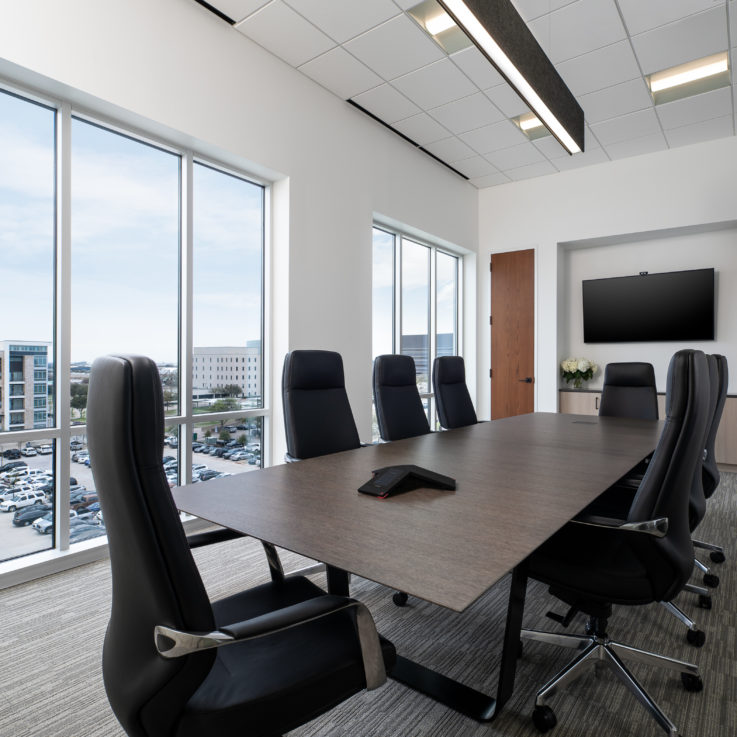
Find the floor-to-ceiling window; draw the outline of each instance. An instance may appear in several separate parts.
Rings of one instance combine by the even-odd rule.
[[[260,468],[269,406],[264,393],[264,270],[266,187],[245,175],[178,147],[79,112],[63,100],[38,100],[20,91],[0,88],[0,248],[3,278],[0,299],[0,563],[50,549],[75,550],[86,540],[104,537],[105,530],[86,447],[86,411],[90,366],[96,357],[109,353],[142,353],[154,359],[160,371],[167,421],[163,458],[170,485]]]
[[[411,356],[415,362],[418,388],[432,427],[436,426],[431,376],[434,357],[459,354],[460,315],[459,302],[462,261],[461,257],[443,250],[433,244],[383,226],[373,228],[372,337],[372,356],[399,353]],[[374,439],[378,438],[378,430],[374,421]]]

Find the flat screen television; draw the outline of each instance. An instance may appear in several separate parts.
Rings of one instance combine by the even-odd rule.
[[[661,341],[690,341],[713,340],[715,331],[714,308],[714,268],[651,274],[645,272],[640,275],[587,280],[582,280],[584,343]]]

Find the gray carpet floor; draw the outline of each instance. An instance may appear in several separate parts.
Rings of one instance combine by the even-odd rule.
[[[102,684],[100,655],[110,604],[109,562],[101,561],[0,592],[2,643],[0,650],[0,737],[124,737],[108,705]],[[687,694],[677,675],[632,663],[632,670],[686,737],[732,737],[737,734],[737,547],[734,543],[737,526],[737,474],[725,474],[698,532],[700,538],[719,542],[727,548],[728,562],[713,567],[721,579],[711,612],[699,609],[693,595],[681,594],[676,602],[699,623],[708,639],[700,650],[685,643],[685,628],[659,606],[616,608],[608,630],[612,638],[701,665],[705,691]],[[515,693],[500,716],[490,724],[478,724],[391,680],[379,690],[358,695],[321,718],[289,734],[293,737],[456,737],[532,737],[538,734],[530,720],[535,691],[571,657],[572,651],[529,642],[519,663]],[[390,590],[371,582],[353,578],[351,594],[367,603],[381,632],[395,643],[399,652],[478,689],[494,693],[509,581],[503,580],[461,615],[412,598],[406,609],[393,606]],[[593,672],[550,700],[559,721],[551,737],[641,737],[664,734],[607,670],[594,677]],[[252,539],[196,550],[196,558],[211,598],[219,598],[269,578],[260,545]],[[561,627],[543,616],[548,609],[563,610],[540,584],[529,584],[524,626],[555,630]],[[287,570],[298,568],[304,561],[287,552],[282,556]],[[585,621],[579,615],[568,631],[580,632]]]

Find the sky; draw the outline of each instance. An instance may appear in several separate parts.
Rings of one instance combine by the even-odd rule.
[[[176,362],[178,349],[179,211],[180,157],[81,120],[72,119],[72,361],[90,361],[104,353],[126,351],[144,353],[159,362]],[[55,113],[0,91],[0,249],[3,279],[0,291],[0,339],[51,341],[53,333]],[[195,163],[194,180],[194,280],[193,321],[194,345],[242,345],[261,338],[261,300],[263,221],[263,187]]]

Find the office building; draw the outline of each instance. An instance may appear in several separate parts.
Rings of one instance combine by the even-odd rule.
[[[231,385],[238,386],[243,397],[261,396],[261,353],[260,342],[254,341],[243,347],[193,347],[193,392],[199,395],[208,393],[213,394],[218,387],[222,388]]]
[[[51,344],[47,342],[34,342],[18,340],[11,341],[5,340],[0,343],[0,415],[2,419],[0,426],[2,430],[16,430],[46,428],[48,423],[49,405],[49,351]]]

